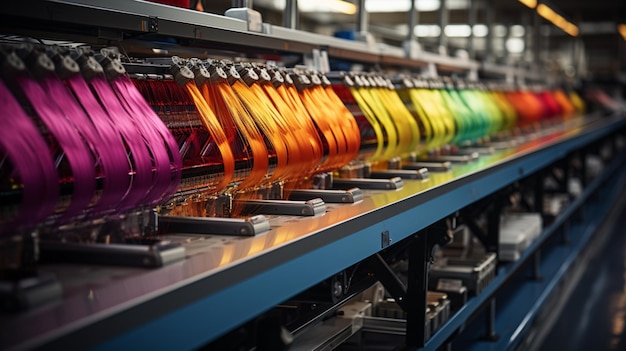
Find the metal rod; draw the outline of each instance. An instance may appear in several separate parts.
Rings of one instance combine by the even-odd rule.
[[[497,194],[494,197],[494,204],[487,214],[487,244],[486,250],[490,252],[498,252],[499,248],[499,239],[500,223],[502,207],[502,200],[501,195]]]
[[[375,277],[382,283],[385,289],[395,300],[398,305],[405,311],[407,311],[407,306],[406,299],[407,293],[405,285],[397,276],[389,265],[388,265],[380,254],[375,254],[368,262],[369,269],[373,272]]]
[[[283,26],[287,28],[296,29],[298,24],[298,0],[286,0],[285,7],[283,15]]]
[[[587,158],[587,151],[585,148],[581,149],[579,153],[580,161],[580,168],[581,166],[580,173],[580,181],[584,191],[584,188],[586,188],[588,182],[587,179],[587,175],[588,173],[586,160]]]
[[[530,57],[532,54],[530,50],[529,50],[531,42],[531,36],[530,31],[531,27],[530,22],[530,15],[528,11],[523,11],[521,20],[524,30],[524,38],[523,36],[524,44],[524,52],[522,58],[522,62],[532,62]]]
[[[357,4],[358,8],[357,19],[357,32],[367,32],[368,30],[368,14],[365,7],[365,0],[358,0]]]
[[[447,46],[447,37],[445,33],[445,27],[448,23],[448,21],[447,0],[441,0],[440,4],[439,15],[439,24],[441,31],[438,42],[440,49],[442,48],[446,48]]]
[[[486,329],[484,339],[493,341],[498,339],[498,335],[495,330],[496,308],[496,301],[493,297],[487,305],[486,318]]]
[[[540,16],[533,11],[533,22],[532,27],[533,25],[532,34],[532,55],[531,62],[538,63],[540,62],[540,50],[541,20]]]
[[[246,8],[244,7],[252,8],[253,5],[252,4],[253,0],[232,0],[232,4],[231,2],[233,8]]]
[[[494,23],[495,11],[493,5],[494,5],[493,1],[489,0],[485,0],[484,4],[486,9],[486,23],[488,30],[486,38],[485,53],[485,61],[489,62],[493,62],[493,46],[494,34],[493,36],[494,28]]]
[[[564,193],[569,193],[569,187],[568,189],[569,180],[571,175],[570,166],[570,161],[573,156],[571,154],[562,160],[563,172],[562,176],[563,176],[562,182],[560,184],[561,189],[560,190]]]
[[[418,13],[415,4],[416,1],[411,1],[411,4],[409,12],[408,23],[408,32],[407,41],[410,43],[416,40],[416,38],[415,29],[418,23]]]
[[[535,180],[534,189],[534,204],[533,208],[534,212],[540,213],[542,217],[544,214],[544,208],[543,204],[544,200],[544,190],[543,186],[544,180],[544,171],[542,170],[537,173]]]
[[[470,37],[468,39],[468,52],[470,58],[474,59],[476,55],[475,51],[475,38],[473,29],[476,24],[477,18],[477,0],[469,0],[470,2],[469,6],[468,19],[468,23],[471,29],[470,33]]]

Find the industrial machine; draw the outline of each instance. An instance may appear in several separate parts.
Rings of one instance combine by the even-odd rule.
[[[582,252],[598,222],[591,219],[575,228],[565,228],[574,214],[594,211],[589,218],[601,218],[613,201],[590,202],[597,193],[612,201],[624,182],[623,111],[589,112],[576,90],[540,84],[539,77],[522,72],[516,84],[477,78],[479,63],[465,59],[426,54],[414,59],[374,53],[366,44],[263,25],[250,8],[234,9],[225,17],[141,1],[114,1],[104,5],[88,0],[66,1],[26,1],[0,11],[2,21],[0,98],[4,109],[0,139],[0,340],[3,349],[160,347],[180,349],[286,350],[373,349],[380,347],[437,348],[451,342],[483,307],[488,310],[487,337],[496,335],[495,295],[524,267],[531,265],[538,279],[543,264],[538,252],[550,252],[560,228],[566,241],[576,243],[564,254],[573,257]],[[336,70],[327,57],[369,64],[375,70]],[[440,71],[437,77],[415,69],[424,65]],[[538,311],[535,305],[522,317],[534,319]],[[517,333],[507,346],[520,342]],[[555,273],[547,283],[562,279]],[[529,85],[520,78],[538,79]]]

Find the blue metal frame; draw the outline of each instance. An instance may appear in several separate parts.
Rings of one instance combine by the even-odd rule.
[[[248,279],[242,280],[231,286],[192,303],[102,343],[95,350],[116,349],[136,344],[145,347],[188,349],[201,346],[286,299],[335,273],[380,251],[380,232],[389,231],[393,242],[397,242],[430,225],[440,219],[564,157],[570,152],[604,136],[624,125],[624,120],[618,119],[589,132],[570,138],[506,163],[489,168],[488,174],[471,175],[472,179],[428,201],[381,220],[373,226],[352,233],[330,244],[325,245],[289,261],[282,262],[276,266]],[[506,274],[499,274],[495,281],[477,298],[469,302],[449,323],[446,329],[439,332],[428,343],[428,348],[441,344],[489,295],[493,294],[506,278]]]
[[[575,129],[525,149],[504,152],[469,166],[461,166],[438,178],[434,173],[429,181],[406,181],[403,190],[366,192],[363,202],[347,205],[338,205],[327,214],[272,229],[268,234],[237,240],[238,245],[250,245],[258,239],[263,242],[275,235],[290,234],[287,242],[271,242],[255,253],[245,250],[246,254],[226,265],[212,265],[220,257],[215,257],[210,249],[203,253],[209,260],[190,258],[184,262],[149,271],[133,271],[122,267],[109,269],[111,274],[125,278],[103,287],[86,284],[85,290],[68,297],[55,306],[31,313],[0,319],[0,342],[6,343],[16,334],[21,335],[34,320],[54,321],[49,326],[50,330],[35,332],[18,343],[24,347],[42,346],[51,349],[73,347],[107,349],[133,346],[184,349],[196,348],[209,342],[287,299],[346,268],[382,250],[381,233],[388,232],[393,244],[397,243],[449,215],[563,158],[570,153],[606,136],[626,124],[621,118],[608,118],[587,124],[585,129]],[[473,299],[458,315],[463,316],[481,304]],[[100,304],[98,296],[105,302],[112,297],[121,303],[114,305]],[[65,315],[76,316],[81,317],[64,324],[60,322]],[[168,282],[157,289],[150,288],[155,280]],[[501,276],[488,289],[486,295],[493,294]],[[450,326],[463,322],[462,317],[453,317]],[[93,302],[86,300],[82,293],[95,295]],[[442,331],[434,336],[429,345],[447,332]],[[300,223],[306,223],[308,229],[303,230]],[[16,328],[19,333],[10,333]]]
[[[495,349],[500,350],[517,342],[537,313],[539,308],[545,300],[550,290],[559,282],[563,275],[584,246],[599,223],[614,201],[617,193],[613,192],[603,201],[595,206],[589,215],[595,219],[584,225],[570,228],[570,232],[577,236],[575,244],[552,256],[546,257],[542,261],[542,275],[551,278],[527,283],[533,286],[528,289],[520,290],[519,294],[523,300],[532,302],[530,308],[520,305],[518,300],[510,304],[512,311],[507,313],[503,313],[497,321],[497,332],[510,329],[503,327],[503,323],[514,321],[514,325],[519,325],[515,332],[504,332],[498,342],[485,341],[478,343],[485,349]],[[566,222],[570,221],[573,216],[610,176],[616,172],[624,163],[626,157],[620,155],[618,159],[598,177],[591,182],[580,196],[570,204],[566,210],[552,223],[547,227],[543,231],[523,253],[517,261],[499,267],[498,274],[492,283],[479,295],[470,299],[464,307],[451,317],[447,324],[441,329],[426,343],[424,350],[436,350],[475,313],[500,290],[516,271],[534,255],[550,237],[554,235],[562,226]],[[622,175],[619,182],[615,184],[614,188],[622,188],[626,181],[625,176]],[[498,312],[503,308],[498,302]],[[551,272],[544,268],[551,267]],[[523,318],[519,317],[523,313]]]

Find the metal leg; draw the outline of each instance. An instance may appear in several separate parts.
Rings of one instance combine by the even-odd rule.
[[[540,170],[537,174],[535,179],[534,194],[534,204],[533,209],[534,211],[543,215],[544,187],[543,189],[544,171]]]
[[[536,281],[541,281],[543,278],[541,274],[540,264],[541,262],[541,250],[537,250],[533,256],[533,262],[532,266],[533,270],[533,274],[532,278]]]
[[[569,163],[571,156],[568,155],[562,162],[563,170],[562,168],[563,174],[563,178],[560,183],[561,191],[565,193],[569,193],[568,184],[568,183],[570,176],[570,170]]]
[[[564,222],[561,229],[562,233],[562,241],[564,245],[569,245],[570,242],[569,235],[570,224],[569,220],[568,220]]]
[[[502,209],[502,197],[499,193],[494,196],[494,206],[491,207],[487,215],[487,240],[486,251],[491,252],[498,252],[499,248],[499,238],[500,220]]]
[[[423,231],[416,235],[416,239],[409,245],[409,258],[408,281],[406,305],[407,309],[406,344],[407,348],[420,348],[424,346],[426,341],[426,311],[428,280],[428,268],[430,260],[430,252],[428,252],[427,237],[427,231]]]
[[[496,299],[492,298],[486,307],[486,328],[485,333],[482,337],[483,340],[494,341],[498,340],[499,336],[496,332],[495,329]]]
[[[581,166],[580,173],[580,179],[583,189],[586,188],[588,182],[587,175],[587,164],[586,160],[587,156],[587,152],[585,149],[581,149],[580,152],[580,161],[581,163],[580,168]]]

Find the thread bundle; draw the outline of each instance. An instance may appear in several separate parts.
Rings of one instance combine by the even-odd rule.
[[[477,82],[455,82],[450,79],[428,80],[417,77],[401,77],[393,81],[378,74],[348,74],[334,81],[333,87],[344,103],[355,115],[360,127],[363,141],[361,159],[383,166],[383,161],[439,149],[450,144],[461,145],[479,143],[484,139],[508,133],[517,127],[523,127],[545,120],[560,118],[566,119],[584,113],[584,103],[573,90],[569,95],[559,89],[537,88],[533,91],[518,89],[492,87],[491,89]]]
[[[131,209],[146,206],[154,206],[167,200],[177,190],[180,179],[181,163],[180,154],[172,135],[126,77],[122,66],[112,66],[113,62],[104,60],[104,69],[90,52],[66,51],[60,48],[22,47],[6,47],[2,52],[3,62],[8,68],[4,73],[0,94],[8,109],[3,116],[4,132],[0,153],[10,161],[2,164],[1,193],[5,196],[13,191],[19,193],[18,207],[6,209],[0,219],[0,236],[31,229],[45,222],[61,225],[75,220],[122,214]]]
[[[207,131],[206,143],[216,145],[223,165],[223,172],[217,171],[211,179],[220,178],[220,182],[193,184],[196,194],[193,199],[186,198],[179,204],[174,203],[168,210],[171,214],[198,216],[213,215],[239,216],[241,209],[234,205],[230,213],[209,212],[207,203],[221,194],[229,194],[236,199],[263,197],[262,191],[278,183],[285,192],[281,197],[285,197],[291,189],[311,183],[311,176],[317,173],[330,171],[344,166],[355,159],[359,151],[360,139],[357,125],[351,113],[345,108],[327,82],[322,81],[322,76],[312,72],[295,71],[291,72],[261,65],[242,64],[225,61],[203,61],[196,59],[184,60],[174,57],[171,66],[172,78],[158,79],[138,76],[134,81],[155,111],[165,120],[176,118],[168,116],[176,107],[166,108],[168,95],[163,93],[165,85],[175,96],[186,95],[185,101],[192,101],[196,116],[202,122],[185,131],[178,131],[173,127],[174,135],[189,135],[179,137],[179,148],[185,150],[180,141],[186,143],[201,130]],[[185,163],[185,167],[194,168],[200,164]],[[177,88],[170,84],[177,81]]]
[[[544,120],[569,118],[584,111],[584,102],[573,92],[543,89],[488,88],[478,83],[405,77],[391,79],[379,74],[332,74],[333,84],[326,76],[314,71],[226,61],[173,58],[167,74],[126,74],[115,53],[107,52],[97,55],[87,51],[70,51],[59,48],[22,47],[2,50],[2,61],[13,68],[0,83],[0,94],[6,110],[0,143],[0,153],[5,159],[0,169],[0,194],[16,205],[3,207],[0,219],[0,235],[20,230],[28,230],[46,221],[58,225],[81,219],[121,214],[135,208],[165,205],[167,213],[196,216],[239,216],[242,209],[234,206],[224,214],[206,204],[224,194],[239,199],[262,197],[277,184],[288,193],[294,187],[309,187],[315,174],[338,170],[356,161],[366,161],[381,167],[389,160],[437,149],[450,144],[470,144],[522,127],[532,126]],[[287,194],[272,195],[285,198]]]

